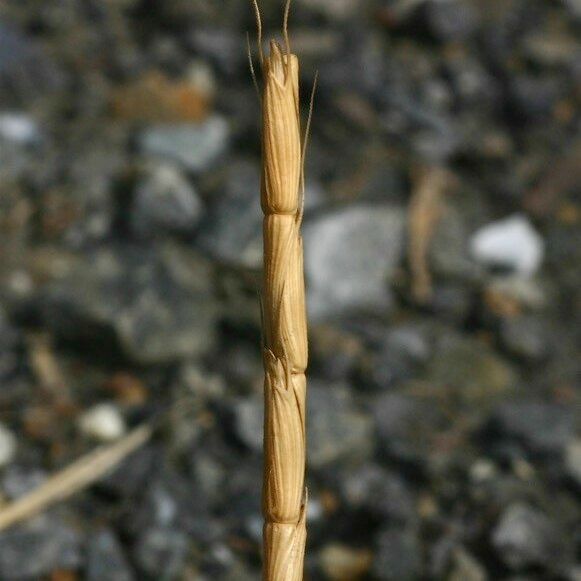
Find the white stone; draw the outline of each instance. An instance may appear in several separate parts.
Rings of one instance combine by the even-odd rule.
[[[484,264],[505,267],[522,275],[529,276],[533,275],[541,265],[544,254],[544,242],[542,238],[536,231],[525,216],[518,214],[510,217],[487,225],[478,230],[473,236],[470,242],[470,250],[474,259]]]
[[[496,474],[496,467],[494,463],[488,459],[482,458],[473,463],[470,469],[470,475],[472,480],[476,483],[481,483],[492,480]]]
[[[322,503],[319,499],[310,497],[307,506],[307,519],[310,523],[314,522],[319,521],[324,517],[324,508]]]
[[[13,459],[16,452],[17,440],[13,433],[6,427],[2,424],[0,424],[0,467],[3,467],[9,464]]]
[[[39,137],[39,132],[38,127],[35,121],[27,115],[20,113],[12,113],[4,113],[0,114],[0,137],[23,145],[36,141]]]
[[[122,415],[116,406],[107,403],[103,403],[95,406],[84,413],[79,420],[79,428],[84,434],[88,436],[104,442],[114,441],[124,435],[126,431],[125,422]]]

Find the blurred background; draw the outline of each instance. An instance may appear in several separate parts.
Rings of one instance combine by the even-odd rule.
[[[310,319],[308,580],[581,580],[581,450],[580,427],[581,233],[580,189],[581,3],[577,0],[294,0],[291,17],[292,46],[301,59],[305,114],[316,69],[320,74],[307,166],[305,252]],[[97,447],[124,443],[139,426],[155,424],[155,433],[118,462],[118,467],[89,487],[0,532],[0,580],[250,580],[260,578],[262,386],[258,297],[261,262],[261,215],[259,207],[259,107],[248,69],[245,33],[255,31],[252,9],[245,0],[2,0],[0,12],[0,523],[9,506]],[[261,1],[267,33],[280,31],[283,2]]]

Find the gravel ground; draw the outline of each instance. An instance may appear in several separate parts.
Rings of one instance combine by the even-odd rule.
[[[293,48],[301,57],[303,95],[308,95],[317,69],[320,75],[307,167],[305,237],[310,323],[308,580],[580,581],[581,577],[581,220],[580,189],[581,3],[572,0],[295,0],[291,20]],[[36,517],[0,533],[0,580],[251,580],[260,576],[261,384],[259,289],[261,254],[261,215],[259,205],[259,109],[246,62],[245,33],[255,28],[247,1],[163,0],[4,0],[0,5],[0,494],[6,506],[96,446],[115,442],[143,422],[156,421],[156,435],[105,478]],[[282,2],[262,0],[266,30],[280,29]]]

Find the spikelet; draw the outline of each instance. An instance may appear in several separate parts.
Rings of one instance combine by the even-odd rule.
[[[269,56],[261,59],[264,82],[262,101],[262,151],[261,205],[264,215],[263,233],[264,239],[263,323],[264,348],[263,355],[265,372],[264,393],[265,416],[264,423],[264,447],[265,455],[263,493],[264,537],[264,555],[263,578],[267,581],[302,581],[306,536],[306,504],[305,477],[306,443],[305,430],[306,384],[305,372],[308,358],[302,240],[300,234],[301,208],[302,151],[299,112],[299,63],[297,57],[285,51],[275,42],[271,40]]]
[[[304,495],[303,489],[305,466],[305,406],[306,383],[304,374],[292,376],[289,369],[285,369],[285,360],[277,359],[270,351],[266,351],[264,356],[266,369],[265,386],[265,418],[264,433],[265,467],[263,499],[264,511],[268,518],[274,522],[287,524],[297,523],[300,516]]]
[[[263,123],[263,183],[261,195],[262,209],[265,214],[296,214],[299,200],[298,196],[301,171],[301,148],[298,93],[298,73],[299,69],[298,58],[294,55],[285,56],[274,39],[270,44],[270,56],[264,60]]]
[[[280,215],[271,215],[264,218],[264,236],[265,246],[264,267],[264,330],[267,343],[278,358],[288,357],[292,373],[303,373],[307,365],[307,353],[304,279],[303,270],[303,252],[298,223],[294,216]]]

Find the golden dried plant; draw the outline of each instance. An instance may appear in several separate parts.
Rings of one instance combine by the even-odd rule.
[[[290,0],[286,2],[283,30],[285,47],[272,40],[268,57],[262,53],[261,19],[257,1],[253,0],[257,20],[259,55],[263,78],[261,101],[262,109],[262,155],[261,204],[264,215],[263,229],[264,245],[264,273],[262,303],[263,315],[264,404],[265,408],[264,433],[263,531],[264,553],[263,578],[267,581],[298,581],[302,580],[306,537],[306,494],[305,483],[306,442],[305,431],[307,344],[307,330],[303,265],[303,248],[300,230],[303,213],[303,168],[305,143],[301,141],[299,102],[299,62],[296,55],[291,54],[287,28]]]

